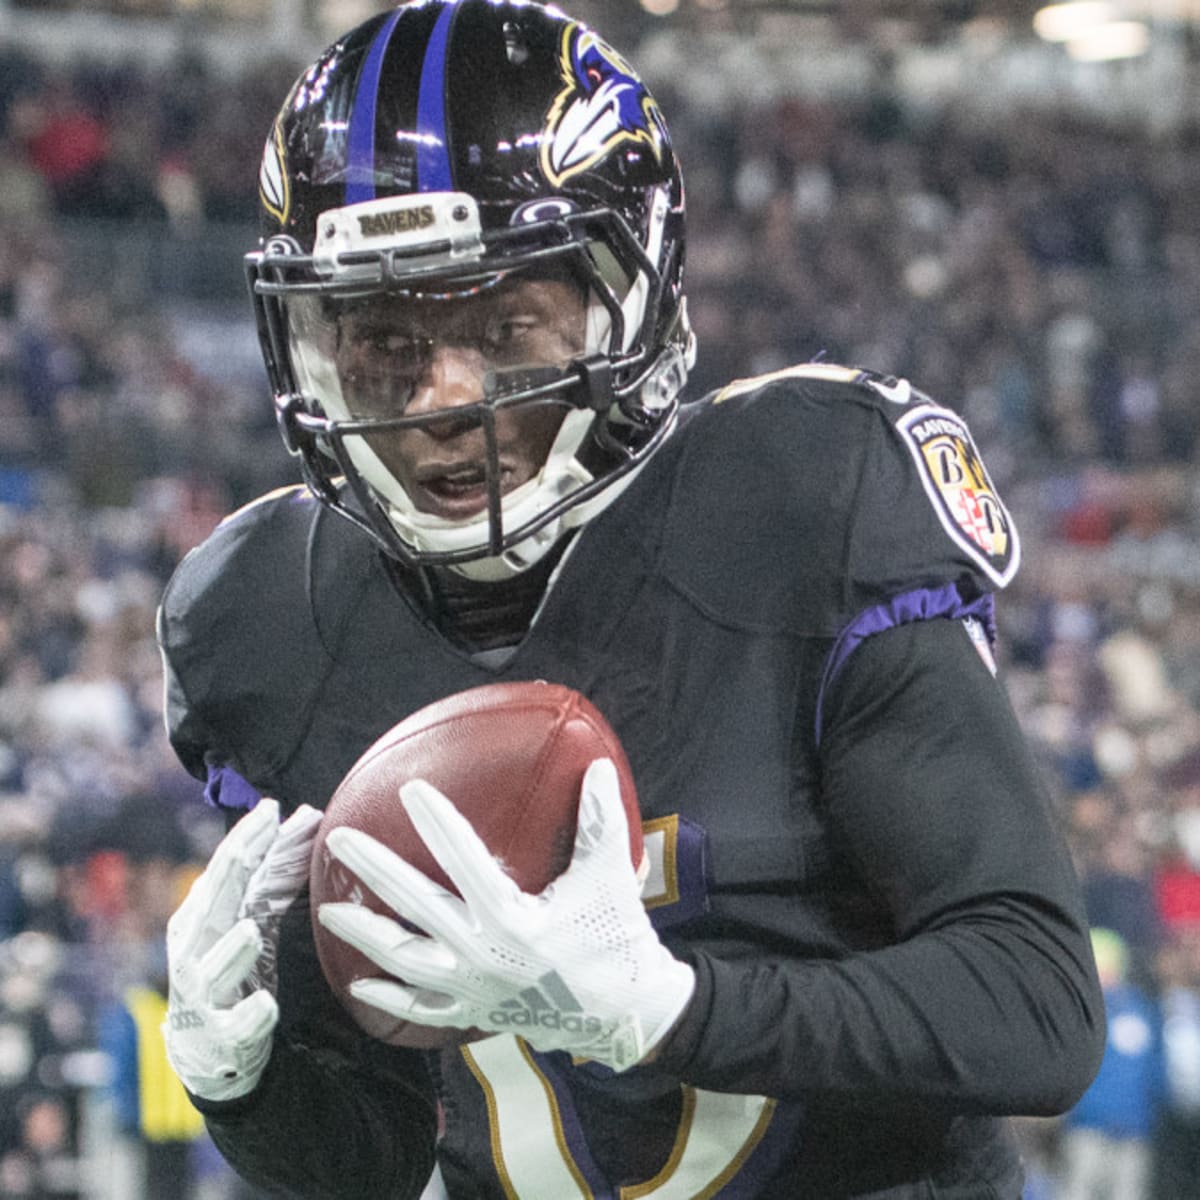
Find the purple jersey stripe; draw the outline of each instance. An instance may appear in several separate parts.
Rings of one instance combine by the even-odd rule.
[[[529,1048],[534,1061],[553,1093],[559,1114],[563,1139],[567,1150],[580,1174],[584,1179],[594,1200],[617,1200],[617,1191],[603,1173],[591,1154],[570,1088],[563,1074],[561,1053],[544,1053]],[[596,1072],[602,1075],[611,1074],[605,1066],[590,1063],[576,1069]]]
[[[819,747],[823,731],[823,704],[826,693],[855,649],[870,636],[915,621],[939,618],[962,619],[972,616],[983,623],[990,643],[995,641],[994,598],[991,593],[965,600],[955,583],[936,588],[923,588],[899,595],[888,602],[859,613],[839,634],[826,661],[816,705],[815,732],[816,742]]]
[[[717,1190],[702,1193],[716,1200],[753,1200],[778,1174],[790,1154],[794,1153],[802,1129],[803,1109],[798,1101],[779,1101],[765,1117],[766,1126],[761,1135]],[[565,1145],[595,1200],[617,1200],[626,1190],[608,1179],[599,1168],[589,1149],[566,1076],[562,1054],[537,1052],[531,1049],[532,1057],[553,1092],[559,1112]],[[587,1062],[572,1068],[577,1072],[604,1078],[613,1074],[599,1063]],[[686,1136],[695,1131],[684,1126],[677,1133]]]
[[[213,806],[225,809],[252,809],[261,797],[261,793],[231,767],[209,765],[207,773],[207,779],[204,791],[204,799]]]
[[[677,889],[667,902],[648,910],[652,926],[658,931],[692,920],[708,911],[708,887],[709,881],[706,834],[704,828],[697,823],[680,816],[676,822],[674,845],[671,849],[674,863],[673,878],[665,881]]]
[[[347,134],[347,177],[345,203],[350,204],[375,199],[375,147],[377,98],[382,67],[387,48],[401,13],[398,9],[391,14],[381,27],[367,54],[357,86]]]
[[[772,1181],[779,1183],[781,1169],[790,1155],[794,1154],[802,1135],[803,1109],[800,1101],[777,1101],[767,1126],[760,1139],[740,1165],[733,1177],[712,1195],[712,1200],[755,1200]]]
[[[446,61],[450,27],[456,9],[448,6],[439,17],[428,43],[418,94],[418,119],[417,172],[418,190],[422,192],[447,191],[452,190],[445,102]]]

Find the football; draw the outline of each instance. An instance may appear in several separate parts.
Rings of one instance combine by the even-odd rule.
[[[644,856],[637,796],[630,768],[618,737],[588,698],[567,687],[542,681],[489,684],[447,697],[403,719],[367,749],[338,786],[325,811],[312,856],[310,879],[312,923],[320,965],[333,991],[363,1030],[394,1045],[435,1048],[473,1039],[477,1032],[424,1026],[402,1021],[353,999],[348,990],[354,980],[383,974],[375,964],[319,924],[318,905],[331,901],[355,901],[393,918],[397,915],[334,858],[324,844],[331,829],[348,826],[370,834],[443,887],[456,890],[417,833],[398,798],[401,785],[416,778],[428,781],[454,803],[520,888],[535,895],[566,869],[573,850],[580,790],[586,768],[595,758],[610,757],[616,765],[629,826],[630,854],[636,868]]]

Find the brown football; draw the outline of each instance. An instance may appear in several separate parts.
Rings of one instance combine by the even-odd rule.
[[[405,718],[368,748],[339,784],[326,809],[315,844],[310,876],[314,937],[322,969],[335,994],[365,1032],[393,1044],[429,1048],[455,1044],[479,1035],[474,1031],[423,1026],[399,1020],[351,998],[348,988],[355,979],[383,976],[379,967],[320,925],[316,915],[320,904],[331,901],[357,901],[384,915],[396,915],[327,851],[325,842],[330,830],[344,825],[367,832],[443,887],[456,890],[418,835],[399,800],[399,786],[417,778],[428,781],[452,801],[522,889],[536,895],[568,866],[574,843],[579,795],[585,770],[594,759],[607,756],[616,764],[628,821],[631,859],[637,867],[643,858],[642,833],[634,780],[621,744],[604,717],[581,693],[547,681],[488,684],[447,697]]]

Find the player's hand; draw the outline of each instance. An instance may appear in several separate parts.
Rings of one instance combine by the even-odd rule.
[[[625,1070],[652,1050],[681,1015],[694,990],[694,973],[663,947],[641,903],[639,884],[630,860],[628,830],[616,771],[610,760],[592,762],[583,782],[574,852],[570,866],[537,897],[520,891],[452,803],[424,780],[402,786],[401,799],[419,834],[463,897],[459,900],[370,836],[347,827],[331,831],[326,843],[331,853],[398,914],[431,936],[415,935],[398,922],[353,903],[324,903],[317,914],[322,924],[400,981],[367,978],[350,985],[353,997],[402,1019],[423,1024],[517,1033],[539,1050],[562,1049]]]
[[[280,920],[307,881],[310,855],[322,813],[302,805],[281,826],[277,801],[264,798],[228,832],[168,924],[169,1002],[163,1029],[168,1057],[179,1078],[194,1095],[211,1100],[230,1100],[253,1090],[268,1062],[278,1009],[274,994],[276,953]]]

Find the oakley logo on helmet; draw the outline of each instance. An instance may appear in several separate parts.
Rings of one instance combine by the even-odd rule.
[[[579,211],[579,206],[569,199],[561,197],[551,197],[525,203],[515,210],[510,223],[515,226],[553,220]]]
[[[573,22],[564,29],[560,50],[560,67],[565,85],[550,108],[541,148],[541,169],[555,187],[592,167],[623,144],[642,144],[661,162],[664,139],[663,121],[657,105],[629,64],[594,33]]]

